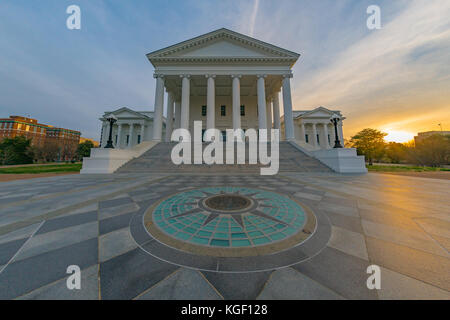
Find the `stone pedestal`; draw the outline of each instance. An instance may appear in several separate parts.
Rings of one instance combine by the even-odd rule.
[[[134,158],[138,157],[155,146],[159,142],[149,141],[148,140],[129,149],[116,149],[94,148],[91,149],[91,157],[84,157],[82,168],[79,174],[108,174],[113,173],[123,165]]]
[[[324,150],[310,151],[311,155],[336,172],[341,173],[367,173],[367,169],[365,165],[365,160],[364,156],[358,156],[356,152],[356,148],[338,148],[336,149],[330,149]]]

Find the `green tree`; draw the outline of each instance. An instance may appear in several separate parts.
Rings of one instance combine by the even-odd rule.
[[[415,162],[421,165],[425,165],[434,167],[438,167],[450,163],[450,135],[435,134],[425,138],[416,144],[414,152],[414,156]]]
[[[389,142],[386,146],[385,150],[385,154],[388,159],[389,159],[391,163],[397,163],[397,164],[408,159],[408,148],[405,144],[401,143],[393,142]]]
[[[13,138],[5,138],[0,144],[0,159],[1,163],[7,165],[24,164],[28,164],[33,163],[33,154],[31,146],[31,140],[23,136],[18,136]]]
[[[80,159],[81,159],[84,157],[89,157],[91,148],[94,148],[94,145],[92,141],[86,140],[85,142],[81,143],[78,145],[77,154]]]
[[[373,165],[373,159],[379,159],[383,156],[385,148],[385,143],[384,138],[387,134],[383,132],[379,131],[375,129],[366,128],[359,132],[351,138],[350,142],[353,147],[357,148],[358,154],[365,156],[369,163],[369,165]]]

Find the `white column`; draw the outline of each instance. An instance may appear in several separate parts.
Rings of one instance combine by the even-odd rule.
[[[175,101],[175,123],[174,127],[175,129],[179,129],[180,128],[181,114],[181,101]]]
[[[312,123],[312,144],[315,148],[316,147],[318,146],[317,141],[317,133],[316,124],[314,123]]]
[[[305,136],[306,132],[305,131],[305,124],[303,123],[303,119],[302,121],[300,131],[300,139],[298,140],[303,141],[305,141]]]
[[[206,75],[207,81],[207,119],[206,128],[209,129],[215,128],[215,75]]]
[[[324,123],[323,126],[323,132],[324,140],[323,145],[325,149],[329,149],[330,147],[328,140],[328,126],[327,128],[328,124],[326,123]]]
[[[267,128],[269,131],[272,127],[272,103],[270,97],[266,102],[266,110],[267,124]]]
[[[280,117],[279,98],[279,93],[277,92],[275,92],[273,100],[273,115],[274,121],[273,119],[274,125],[274,129],[280,129]]]
[[[282,81],[283,93],[284,118],[285,128],[285,136],[286,140],[294,140],[294,129],[293,122],[292,101],[291,94],[290,79],[292,76],[292,74],[288,75],[284,75],[283,82]]]
[[[129,126],[129,135],[128,146],[130,149],[133,145],[132,143],[134,132],[134,123],[130,123]]]
[[[162,127],[164,96],[164,76],[156,74],[154,76],[156,79],[155,102],[154,110],[153,125],[153,141],[161,141],[162,135]]]
[[[338,128],[338,132],[340,139],[341,145],[344,146],[343,128],[342,120],[342,118],[340,122],[339,120]]]
[[[117,141],[116,148],[119,148],[120,150],[121,146],[122,130],[122,124],[120,124],[122,123],[118,124],[118,128]]]
[[[181,115],[180,128],[183,128],[189,130],[189,115],[190,93],[190,75],[182,75],[182,87],[182,92],[181,111]]]
[[[145,124],[141,124],[141,134],[140,132],[141,139],[140,143],[142,143],[144,141],[145,131]]]
[[[165,140],[166,142],[170,142],[172,132],[173,128],[174,107],[174,97],[172,92],[168,92],[167,106],[167,110],[166,129]]]
[[[232,78],[232,110],[233,128],[234,130],[238,129],[241,129],[241,125],[240,104],[240,81],[241,75],[233,75]]]
[[[257,78],[257,87],[258,115],[258,125],[259,129],[266,129],[267,127],[266,107],[265,86],[265,75],[258,75]]]
[[[107,143],[109,131],[109,125],[108,127],[107,122],[103,121],[102,124],[101,144],[100,147],[104,147]]]

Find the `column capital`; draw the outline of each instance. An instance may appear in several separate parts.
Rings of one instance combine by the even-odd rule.
[[[166,76],[163,74],[154,73],[153,76],[155,78],[160,78],[162,79]]]
[[[293,78],[293,74],[291,73],[287,74],[283,74],[283,76],[282,74],[283,78]]]
[[[231,78],[237,78],[239,79],[243,76],[241,74],[233,74],[232,73]]]
[[[214,78],[212,79],[216,78],[216,75],[214,74],[207,74],[206,73],[205,78]]]
[[[180,78],[186,78],[188,79],[192,76],[190,74],[182,74],[181,73]]]
[[[257,78],[265,78],[268,76],[265,74],[259,74],[258,73]]]

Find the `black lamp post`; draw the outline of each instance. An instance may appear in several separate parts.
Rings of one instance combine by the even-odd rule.
[[[113,125],[116,121],[117,123],[117,118],[113,115],[109,115],[106,120],[109,122],[110,126],[109,134],[109,138],[105,147],[106,148],[114,148],[112,138],[112,131]]]
[[[335,129],[335,143],[334,148],[343,148],[340,142],[338,132],[337,126],[340,119],[341,118],[335,114],[334,113],[330,120],[333,124]]]

